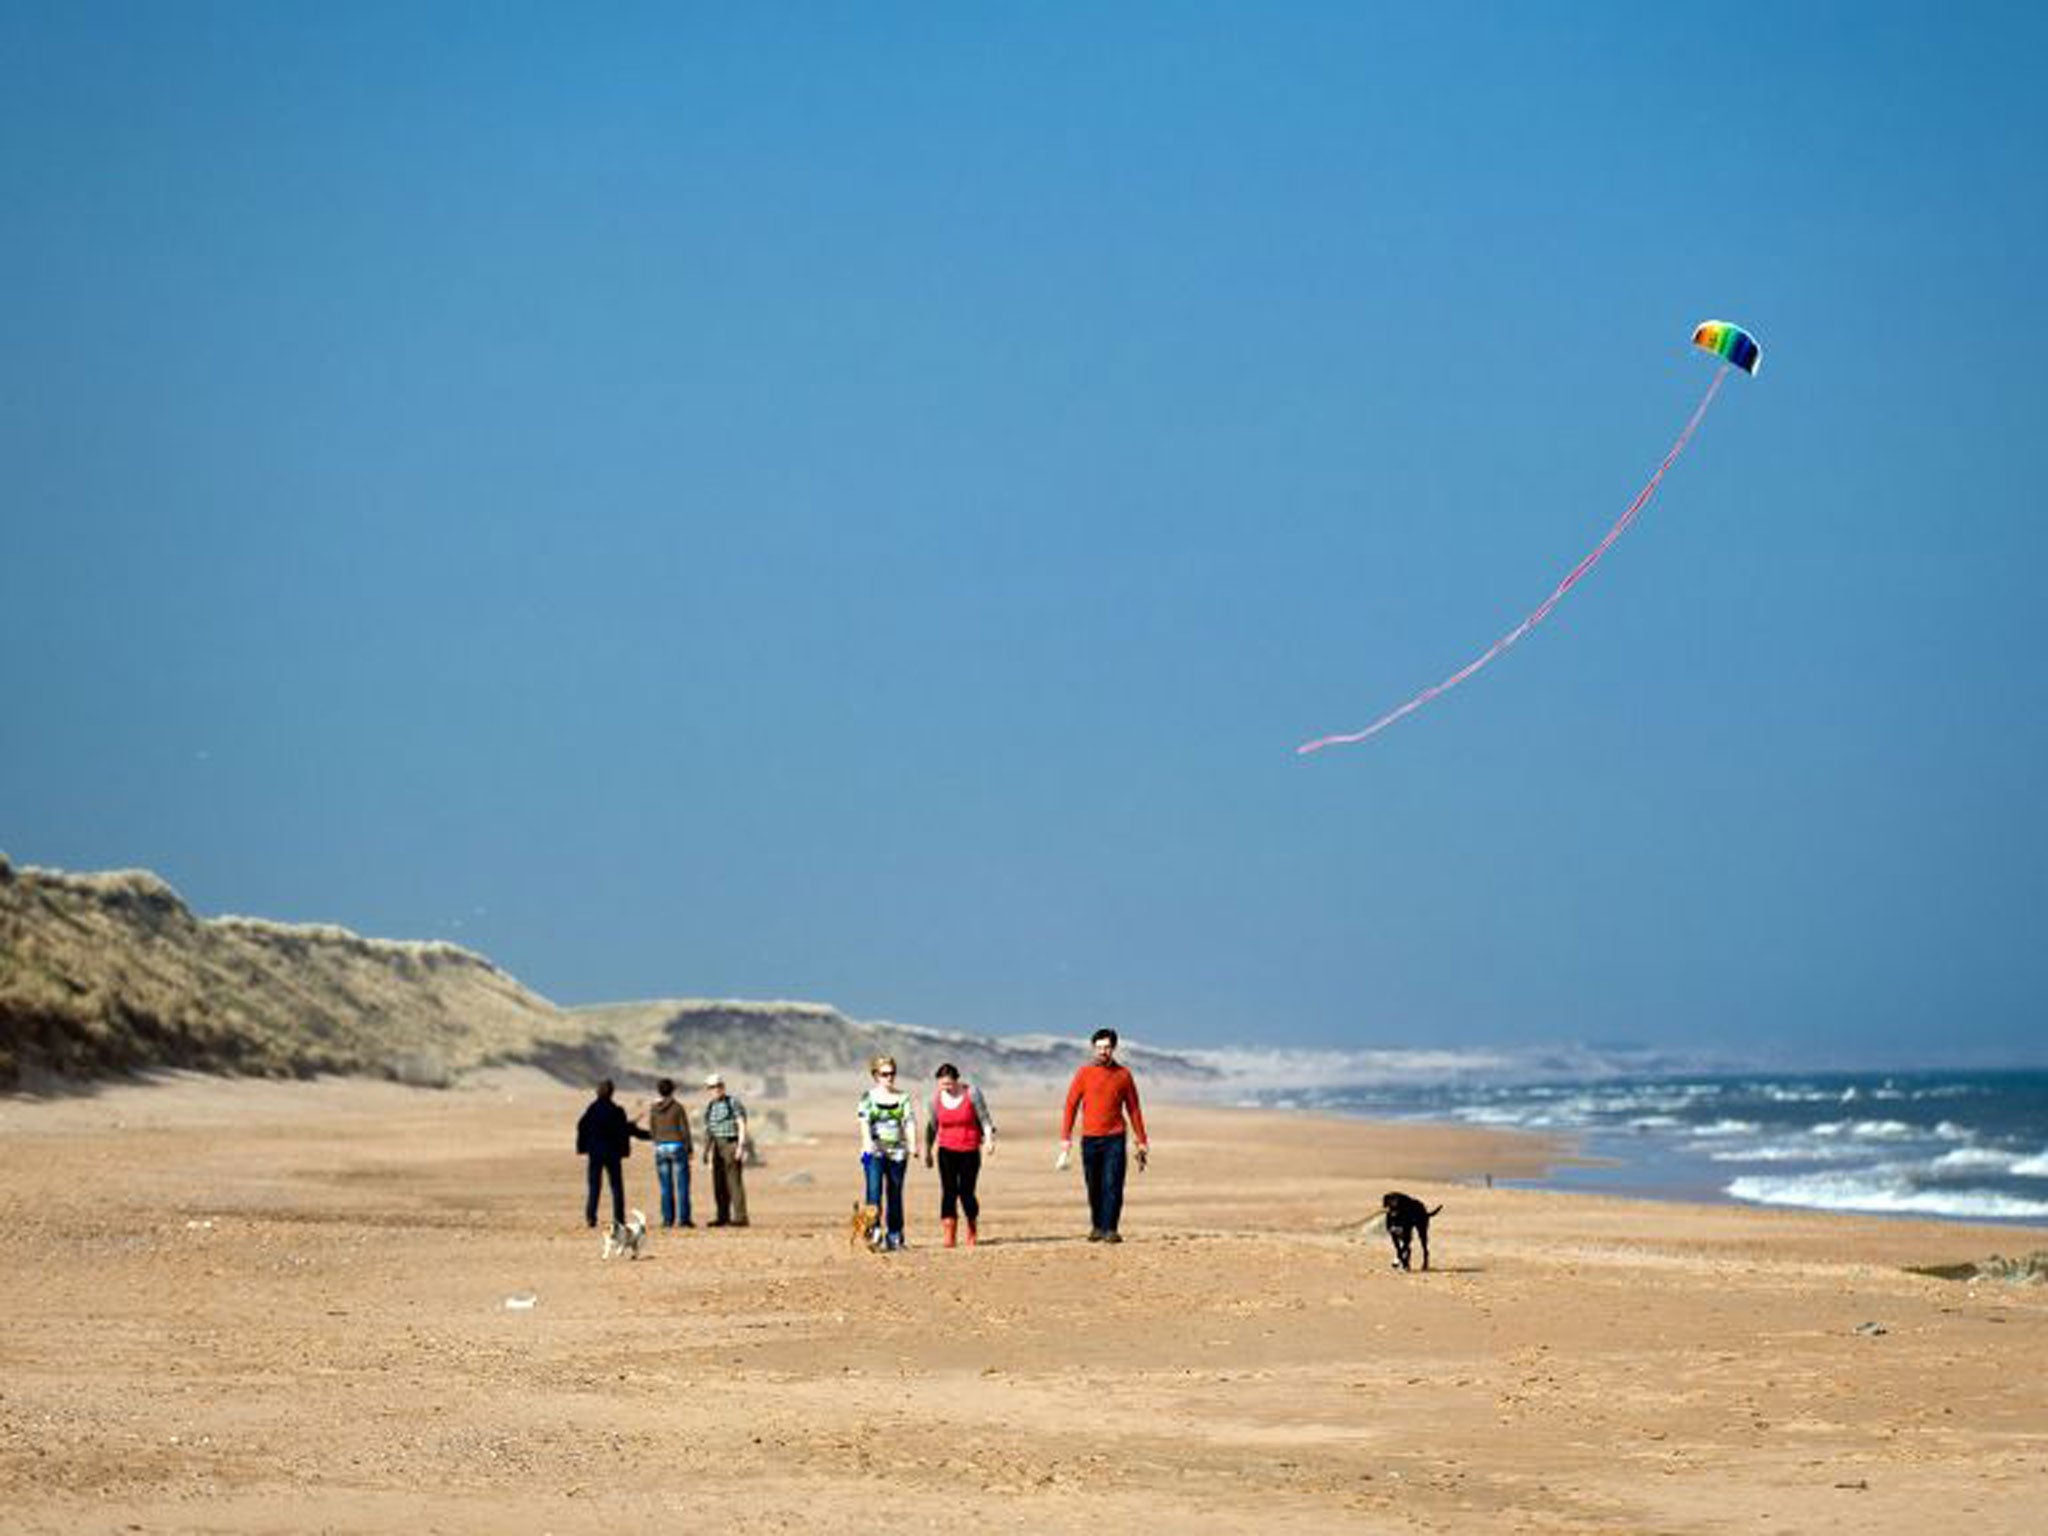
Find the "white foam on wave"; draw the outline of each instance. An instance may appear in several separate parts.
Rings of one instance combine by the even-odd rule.
[[[1449,1117],[1468,1124],[1548,1131],[1566,1130],[1575,1131],[1585,1130],[1595,1122],[1584,1100],[1573,1098],[1546,1100],[1539,1097],[1533,1102],[1493,1102],[1452,1106],[1445,1112]]]
[[[1973,1170],[2011,1173],[2019,1160],[2017,1154],[1989,1148],[1967,1147],[1946,1152],[1934,1160],[1932,1166],[1939,1171],[1960,1171]]]
[[[1520,1124],[1533,1111],[1487,1106],[1453,1106],[1449,1112],[1453,1118],[1475,1124],[1510,1125]]]
[[[1310,1083],[1319,1088],[1364,1087],[1415,1082],[1461,1081],[1505,1076],[1526,1065],[1522,1058],[1503,1051],[1414,1049],[1354,1050],[1221,1049],[1185,1051],[1183,1055],[1211,1068],[1235,1084],[1254,1086],[1299,1086]]]
[[[1854,1161],[1866,1155],[1862,1150],[1846,1143],[1800,1140],[1789,1142],[1765,1143],[1746,1147],[1718,1148],[1708,1154],[1710,1161],[1721,1163],[1769,1163]]]
[[[1454,1108],[1451,1112],[1452,1117],[1462,1122],[1475,1125],[1526,1128],[1554,1128],[1563,1123],[1551,1110],[1533,1106],[1516,1107],[1508,1106],[1469,1105]]]
[[[1699,1085],[1676,1085],[1671,1087],[1637,1088],[1623,1092],[1600,1091],[1592,1095],[1593,1101],[1610,1112],[1623,1113],[1631,1111],[1674,1112],[1691,1109],[1703,1100],[1718,1097],[1717,1090]]]
[[[1811,1089],[1766,1085],[1761,1090],[1763,1096],[1779,1103],[1800,1103],[1834,1101],[1839,1096]]]
[[[1548,1126],[1581,1127],[1590,1124],[1597,1118],[1600,1108],[1598,1101],[1584,1096],[1554,1098],[1543,1112],[1541,1123]]]
[[[2040,1153],[2022,1158],[2014,1162],[2010,1170],[2015,1175],[2037,1178],[2048,1178],[2048,1149]]]
[[[1724,1119],[1695,1127],[1689,1132],[1695,1139],[1718,1139],[1736,1136],[1757,1134],[1762,1128],[1757,1122],[1731,1119]]]
[[[1811,1134],[1823,1137],[1844,1136],[1859,1140],[1903,1140],[1922,1134],[1906,1123],[1894,1120],[1826,1121],[1811,1127]]]
[[[1320,1090],[1411,1085],[1525,1084],[1529,1093],[1542,1093],[1544,1084],[1568,1085],[1556,1091],[1574,1095],[1602,1092],[1595,1085],[1612,1081],[1715,1070],[1697,1055],[1683,1057],[1670,1052],[1564,1044],[1503,1047],[1330,1049],[1281,1047],[1192,1049],[1173,1053],[1215,1071],[1232,1088],[1295,1088],[1310,1084]],[[1688,1081],[1648,1090],[1635,1086],[1633,1093],[1654,1092],[1665,1099],[1720,1091],[1712,1085]]]
[[[1818,1173],[1786,1176],[1756,1175],[1739,1177],[1724,1188],[1729,1197],[1751,1203],[1831,1211],[1925,1215],[1962,1218],[2033,1219],[2048,1217],[2048,1201],[2029,1200],[1992,1191],[1919,1188],[1892,1171],[1879,1169],[1853,1173]]]

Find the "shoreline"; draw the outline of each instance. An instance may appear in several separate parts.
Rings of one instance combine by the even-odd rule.
[[[1543,1173],[1498,1176],[1487,1169],[1461,1182],[1492,1189],[1758,1212],[1796,1212],[1814,1216],[1988,1227],[2031,1234],[2048,1250],[2048,1217],[1839,1207],[1746,1199],[1667,1154],[1631,1155],[1612,1141],[1577,1133],[1498,1126],[1477,1127],[1460,1121],[1425,1115],[1405,1117],[1317,1108],[1270,1110],[1231,1104],[1250,1113],[1285,1113],[1394,1130],[1421,1126],[1446,1131],[1481,1131],[1504,1138],[1525,1138],[1552,1148]],[[1654,1172],[1661,1164],[1672,1171],[1661,1177]]]
[[[1578,1193],[2017,1227],[2048,1227],[2048,1073],[2002,1069],[1996,1072],[1767,1073],[1519,1082],[1422,1083],[1327,1089],[1274,1106],[1280,1113],[1319,1112],[1376,1121],[1536,1131],[1566,1140],[1575,1152],[1529,1186]],[[1238,1102],[1258,1105],[1256,1092]]]
[[[1899,1222],[1920,1222],[2036,1233],[2048,1247],[2048,1217],[1824,1205],[1747,1199],[1731,1193],[1732,1173],[1721,1183],[1650,1137],[1626,1138],[1611,1131],[1482,1122],[1382,1105],[1362,1108],[1292,1102],[1265,1104],[1169,1080],[1146,1097],[1168,1111],[1219,1112],[1368,1128],[1411,1141],[1426,1132],[1429,1144],[1473,1163],[1469,1174],[1437,1181],[1470,1187],[1770,1213],[1782,1212]],[[0,1136],[8,1130],[12,1111],[96,1103],[123,1094],[166,1095],[155,1102],[170,1104],[181,1087],[194,1093],[233,1086],[246,1094],[285,1093],[326,1086],[450,1096],[505,1090],[575,1097],[581,1090],[533,1067],[476,1068],[447,1086],[424,1086],[363,1077],[324,1075],[309,1078],[237,1077],[173,1068],[134,1076],[58,1082],[0,1093]],[[780,1073],[786,1094],[772,1099],[756,1094],[771,1117],[786,1116],[785,1103],[822,1104],[843,1096],[852,1105],[846,1074],[834,1072]],[[1015,1075],[1002,1079],[1001,1098],[1040,1106],[1045,1145],[1052,1146],[1064,1079]],[[621,1102],[634,1101],[631,1081],[621,1088]],[[831,1133],[822,1125],[805,1142]]]

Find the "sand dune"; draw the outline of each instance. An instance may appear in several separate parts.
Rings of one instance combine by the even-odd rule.
[[[855,1020],[815,1002],[675,998],[560,1009],[479,954],[445,943],[370,939],[333,925],[199,916],[159,876],[139,870],[80,873],[15,866],[0,852],[0,1090],[49,1087],[166,1068],[298,1078],[326,1073],[378,1077],[439,1088],[484,1065],[538,1065],[566,1081],[660,1067],[682,1078],[741,1061],[757,1071],[847,1070],[884,1050],[931,1062],[949,1055],[972,1056],[988,1080],[1044,1073],[1068,1059],[1073,1043],[1046,1036],[993,1039],[893,1022]],[[1126,1052],[1137,1064],[1190,1081],[1214,1076],[1213,1070],[1183,1054],[1133,1045]]]
[[[2040,1232],[1600,1200],[1481,1187],[1538,1166],[1547,1149],[1528,1140],[1156,1104],[1154,1169],[1134,1180],[1122,1249],[1086,1245],[1079,1181],[1049,1166],[1056,1096],[1010,1088],[995,1106],[1007,1134],[986,1175],[986,1241],[974,1252],[937,1249],[934,1181],[914,1172],[910,1252],[886,1259],[849,1252],[842,1225],[855,1185],[850,1082],[782,1104],[787,1131],[752,1177],[753,1229],[654,1235],[647,1259],[604,1264],[580,1218],[580,1166],[567,1148],[582,1097],[534,1073],[502,1072],[445,1093],[363,1081],[268,1082],[188,1078],[55,1100],[0,1099],[0,1529],[25,1532],[600,1531],[705,1522],[737,1531],[899,1532],[972,1524],[988,1531],[1805,1531],[2035,1530],[2048,1484],[2048,1287],[1946,1281],[1905,1270],[2042,1244]],[[1443,1202],[1435,1274],[1400,1276],[1363,1218],[1393,1184]],[[655,1205],[645,1156],[628,1165],[640,1204]]]

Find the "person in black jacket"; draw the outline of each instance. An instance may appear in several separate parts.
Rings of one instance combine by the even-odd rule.
[[[623,1190],[623,1160],[629,1155],[632,1138],[646,1139],[650,1133],[633,1125],[623,1109],[613,1101],[615,1083],[607,1078],[596,1086],[596,1097],[579,1118],[576,1135],[576,1149],[588,1162],[587,1227],[596,1227],[601,1179],[609,1178],[614,1224],[624,1224],[626,1217]]]

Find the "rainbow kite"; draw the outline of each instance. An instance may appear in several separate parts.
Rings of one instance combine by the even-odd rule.
[[[1301,744],[1296,753],[1306,756],[1329,746],[1362,742],[1476,674],[1532,631],[1626,531],[1652,499],[1663,477],[1693,437],[1732,367],[1754,376],[1760,365],[1762,350],[1752,335],[1741,327],[1725,321],[1711,320],[1701,323],[1693,333],[1694,345],[1722,360],[1682,432],[1646,484],[1605,536],[1561,581],[1537,608],[1474,660],[1356,732],[1327,735]]]

